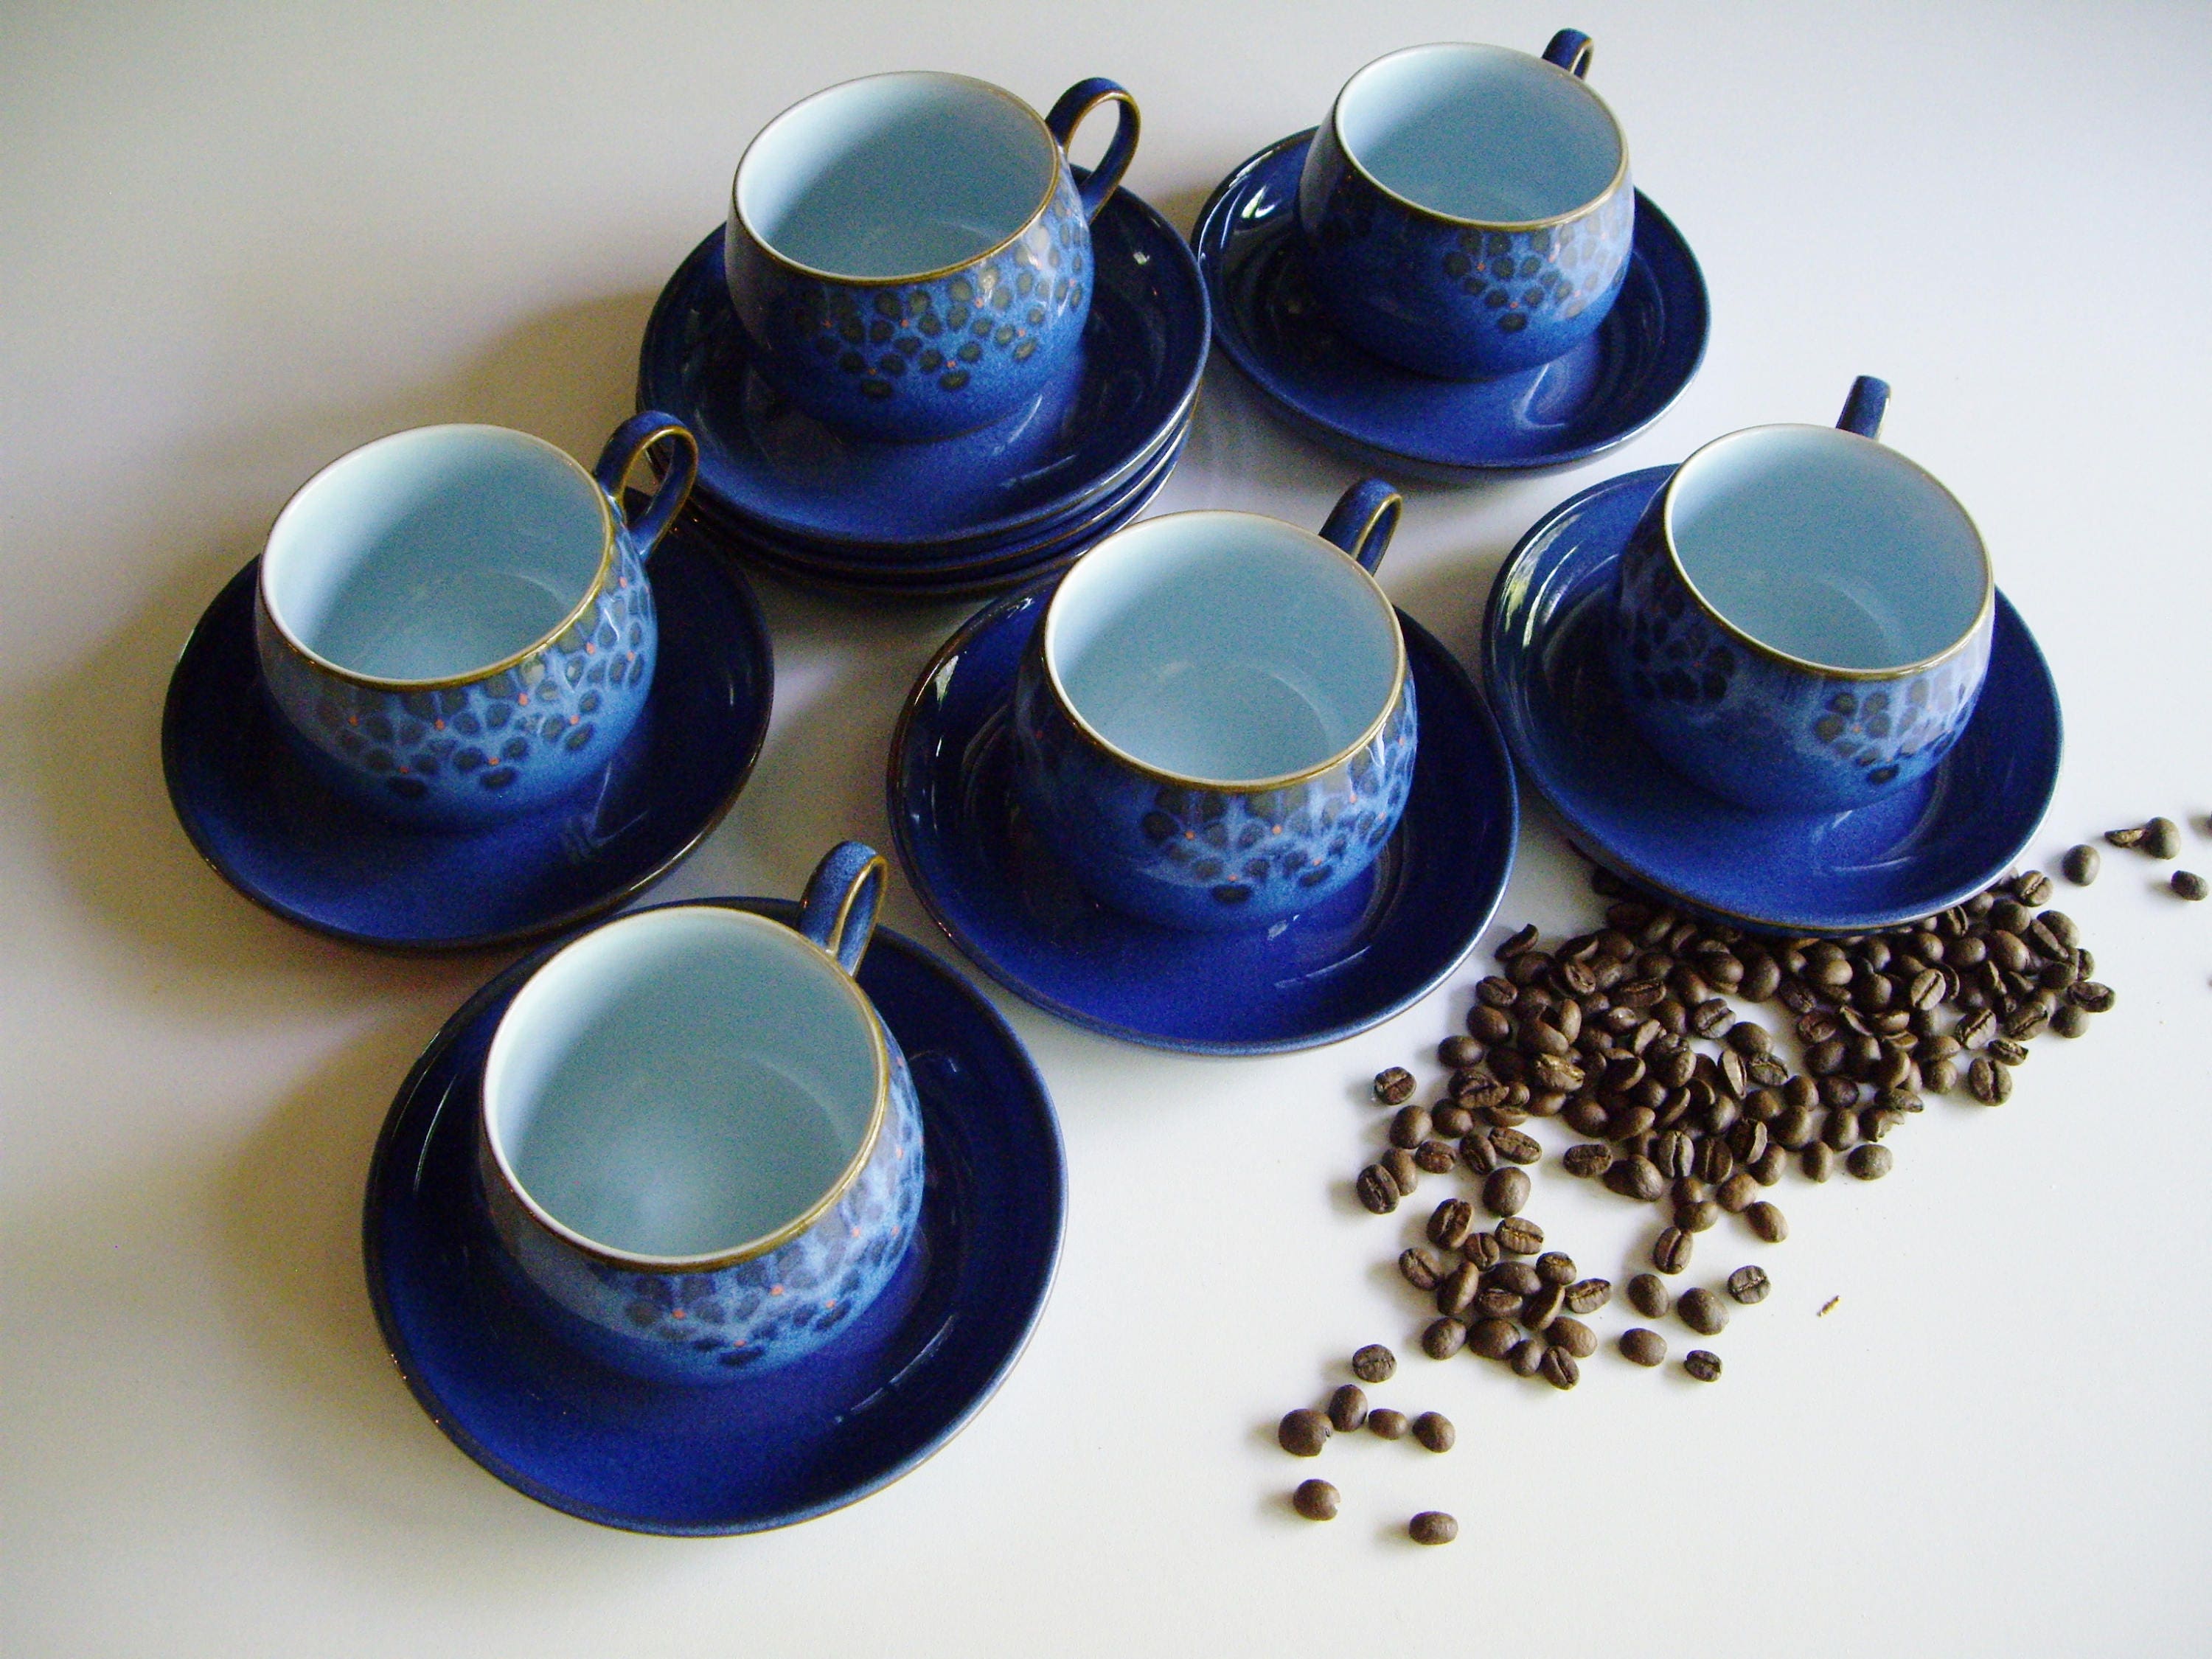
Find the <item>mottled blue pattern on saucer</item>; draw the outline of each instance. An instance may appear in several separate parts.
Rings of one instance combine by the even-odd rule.
[[[1316,436],[1389,474],[1447,477],[1559,466],[1582,461],[1633,435],[1664,413],[1698,368],[1711,324],[1705,284],[1694,257],[1675,227],[1640,192],[1635,198],[1632,252],[1620,294],[1594,335],[1542,367],[1476,382],[1437,380],[1380,360],[1345,337],[1322,314],[1310,285],[1297,223],[1297,190],[1310,132],[1280,140],[1230,173],[1201,211],[1193,234],[1223,351],[1288,417]]]
[[[1620,555],[1638,518],[1672,471],[1664,466],[1627,474],[1578,493],[1536,523],[1501,569],[1492,591],[1485,631],[1485,684],[1522,775],[1552,805],[1567,834],[1588,856],[1686,908],[1741,925],[1788,933],[1850,933],[1899,925],[1960,902],[2004,874],[2035,833],[2055,788],[2063,738],[2057,691],[2032,635],[2000,592],[1988,674],[1976,712],[1952,750],[1929,775],[1860,809],[1823,815],[1760,813],[1713,795],[1680,775],[1650,750],[1624,708],[1607,659],[1606,635]]]
[[[1365,1030],[1418,1001],[1453,973],[1488,923],[1510,872],[1518,828],[1512,770],[1495,725],[1465,673],[1435,637],[1400,613],[1422,726],[1413,781],[1401,826],[1371,866],[1331,901],[1268,928],[1215,933],[1176,930],[1129,918],[1087,896],[1048,851],[1013,799],[1011,704],[1018,664],[1051,589],[1035,584],[983,611],[951,639],[919,679],[893,742],[888,787],[890,822],[908,879],[952,941],[1009,990],[1074,1024],[1126,1041],[1194,1054],[1248,1054],[1316,1048]]]
[[[505,970],[451,1019],[398,1091],[368,1172],[362,1239],[369,1291],[386,1343],[408,1385],[439,1428],[494,1476],[544,1504],[604,1525],[663,1534],[742,1534],[801,1522],[866,1497],[933,1455],[975,1415],[1012,1368],[1042,1311],[1057,1261],[1066,1203],[1065,1165],[1057,1123],[1043,1084],[1006,1024],[971,987],[910,941],[879,927],[856,977],[908,1057],[919,1095],[929,1171],[914,1247],[880,1297],[822,1351],[782,1369],[712,1387],[647,1384],[582,1355],[547,1327],[495,1268],[474,1175],[476,1085],[497,1018],[537,958]],[[750,898],[731,902],[788,923],[797,905]]]
[[[162,761],[172,803],[195,848],[240,892],[289,921],[356,943],[408,951],[477,949],[542,936],[616,907],[658,880],[713,829],[744,784],[766,732],[774,679],[765,624],[745,580],[683,520],[663,538],[652,561],[661,653],[636,729],[607,757],[597,783],[547,809],[474,830],[447,831],[403,826],[335,796],[307,763],[265,696],[254,652],[252,615],[258,560],[234,577],[200,619],[173,672],[162,720]]]

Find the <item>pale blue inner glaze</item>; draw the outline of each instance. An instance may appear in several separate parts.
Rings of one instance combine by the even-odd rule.
[[[741,221],[767,247],[790,261],[827,275],[871,279],[913,278],[969,264],[1021,229],[1044,203],[1056,177],[1058,148],[1036,116],[1008,94],[966,77],[922,71],[876,76],[828,88],[784,112],[758,135],[739,164],[735,199]]]
[[[561,451],[526,434],[495,427],[447,425],[398,433],[349,453],[308,481],[281,514],[264,550],[262,586],[278,628],[316,657],[354,674],[389,680],[450,680],[489,668],[545,639],[586,599],[599,571],[608,527],[608,512],[591,477]]]
[[[1340,93],[1334,116],[1347,153],[1370,177],[1400,197],[1437,214],[1489,223],[1518,223],[1569,213],[1596,199],[1612,182],[1623,161],[1621,137],[1611,115],[1578,79],[1526,54],[1492,46],[1442,44],[1407,49],[1372,63],[1354,76]]]
[[[1388,602],[1354,562],[1312,534],[1270,519],[1232,512],[1190,512],[1146,521],[1119,532],[1073,565],[1049,607],[1045,646],[1048,659],[1074,712],[1109,744],[1149,767],[1195,781],[1243,787],[1322,765],[1359,740],[1388,708],[1396,684],[1398,649],[1394,617]]]
[[[1939,654],[1966,635],[1978,617],[1990,581],[1985,552],[1974,526],[1957,501],[1935,479],[1881,444],[1822,426],[1775,426],[1734,434],[1692,456],[1675,478],[1669,524],[1682,570],[1705,603],[1737,630],[1780,652],[1820,666],[1863,672],[1901,669]]]
[[[830,959],[785,927],[736,912],[702,908],[656,911],[617,921],[571,945],[532,977],[502,1019],[487,1061],[483,1089],[490,1130],[519,1186],[545,1213],[584,1238],[617,1251],[664,1258],[697,1256],[734,1249],[776,1231],[823,1197],[862,1146],[879,1080],[866,1011]]]

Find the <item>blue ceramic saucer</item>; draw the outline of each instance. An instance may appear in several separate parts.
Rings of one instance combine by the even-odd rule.
[[[1190,249],[1155,210],[1126,189],[1115,192],[1092,225],[1097,286],[1079,368],[1026,410],[975,433],[923,444],[878,442],[847,437],[791,407],[752,372],[723,279],[720,230],[701,242],[668,283],[648,323],[640,357],[640,406],[664,409],[684,420],[699,439],[698,497],[780,540],[896,561],[1000,541],[1082,507],[1125,483],[1166,448],[1188,419],[1211,335],[1206,295]]]
[[[707,1385],[653,1385],[604,1366],[557,1340],[493,1267],[474,1161],[474,1112],[483,1058],[501,1012],[545,951],[501,973],[450,1020],[399,1090],[378,1143],[366,1188],[362,1240],[369,1292],[389,1352],[425,1411],[465,1453],[514,1488],[554,1508],[611,1527],[675,1535],[747,1533],[805,1521],[867,1496],[925,1460],[973,1418],[1012,1367],[1041,1313],[1056,1265],[1065,1208],[1065,1168],[1058,1127],[1047,1092],[1017,1037],[974,988],[908,939],[879,927],[858,977],[909,1059],[921,1105],[929,1177],[913,1251],[878,1300],[826,1349],[779,1370]],[[796,905],[749,898],[728,903],[789,921]]]
[[[766,627],[746,580],[689,525],[678,523],[654,552],[651,569],[662,633],[661,653],[641,720],[592,788],[541,812],[475,831],[407,829],[347,806],[325,790],[301,759],[263,692],[252,635],[256,561],[234,576],[202,617],[173,671],[163,716],[162,757],[170,797],[183,828],[204,858],[242,894],[288,921],[351,942],[398,950],[449,951],[504,945],[565,928],[624,903],[667,872],[715,827],[747,778],[767,729],[774,679]]]
[[[1758,812],[1709,793],[1673,770],[1648,747],[1622,707],[1605,661],[1603,634],[1620,553],[1640,514],[1672,471],[1664,466],[1628,474],[1577,493],[1531,527],[1495,579],[1485,623],[1485,686],[1523,777],[1549,802],[1571,838],[1593,860],[1684,906],[1740,925],[1791,934],[1859,933],[1906,923],[1964,900],[2002,876],[2033,836],[2054,793],[2061,750],[2061,716],[2056,686],[2033,637],[2007,599],[1998,594],[1992,654],[1979,705],[1962,736],[1929,777],[1873,804],[1845,812],[1802,816]]]
[[[1310,131],[1281,141],[1243,164],[1217,187],[1192,233],[1222,348],[1254,383],[1296,422],[1324,440],[1402,471],[1451,477],[1577,464],[1638,432],[1665,411],[1698,368],[1709,331],[1708,298],[1697,262],[1674,226],[1640,192],[1637,197],[1632,257],[1621,293],[1595,335],[1549,365],[1480,382],[1432,380],[1373,357],[1334,332],[1313,302],[1298,246],[1295,204]]]
[[[1511,768],[1495,723],[1465,673],[1438,641],[1400,613],[1422,719],[1414,782],[1401,827],[1369,872],[1321,907],[1273,927],[1225,934],[1174,931],[1129,918],[1086,896],[1045,849],[1013,799],[1009,707],[1018,657],[1052,591],[1049,580],[1030,586],[980,612],[947,641],[911,693],[892,744],[888,781],[890,818],[906,873],[933,916],[965,954],[1008,988],[1054,1014],[1109,1036],[1181,1052],[1230,1055],[1306,1049],[1350,1036],[1410,1006],[1450,975],[1476,941],[1502,895],[1515,851],[1518,813]]]

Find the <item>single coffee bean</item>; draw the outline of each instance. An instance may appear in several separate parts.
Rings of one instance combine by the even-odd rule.
[[[1457,1160],[1454,1148],[1445,1141],[1431,1139],[1414,1150],[1413,1156],[1417,1166],[1425,1173],[1437,1175],[1448,1174],[1453,1168]]]
[[[1684,1370],[1698,1382],[1708,1382],[1717,1381],[1722,1374],[1722,1363],[1719,1357],[1706,1350],[1692,1350],[1684,1358]]]
[[[1474,1206],[1465,1198],[1451,1198],[1440,1202],[1433,1211],[1427,1224],[1426,1233],[1431,1243],[1442,1249],[1458,1249],[1474,1227],[1475,1214]]]
[[[1731,1273],[1727,1282],[1728,1293],[1738,1303],[1747,1305],[1763,1301],[1771,1291],[1771,1281],[1763,1269],[1754,1265],[1748,1265],[1739,1268]]]
[[[1507,962],[1533,947],[1540,938],[1539,929],[1533,924],[1523,926],[1495,948],[1493,955],[1501,963]]]
[[[1413,1435],[1422,1445],[1433,1453],[1442,1454],[1451,1449],[1455,1443],[1455,1430],[1450,1420],[1439,1412],[1429,1411],[1413,1419]]]
[[[1509,1041],[1515,1035],[1515,1024],[1510,1016],[1500,1009],[1486,1003],[1478,1003],[1468,1014],[1465,1024],[1469,1033],[1487,1043],[1498,1043]]]
[[[1571,1314],[1583,1315],[1592,1313],[1605,1306],[1611,1297],[1611,1282],[1602,1279],[1592,1278],[1580,1280],[1568,1287],[1565,1297],[1565,1306]]]
[[[1611,1164],[1613,1156],[1609,1147],[1599,1143],[1585,1143],[1569,1147],[1562,1156],[1562,1164],[1570,1175],[1584,1178],[1601,1174]]]
[[[1735,1173],[1734,1153],[1724,1139],[1717,1136],[1704,1141],[1698,1148],[1695,1173],[1710,1186],[1717,1188]]]
[[[1511,1164],[1523,1165],[1534,1164],[1541,1158],[1542,1152],[1541,1144],[1523,1132],[1510,1128],[1498,1128],[1491,1131],[1490,1139],[1499,1157]]]
[[[1472,1263],[1463,1262],[1443,1275],[1435,1288],[1434,1303],[1438,1313],[1448,1318],[1462,1319],[1474,1303],[1481,1287],[1480,1271]]]
[[[1816,1182],[1824,1182],[1832,1176],[1838,1154],[1824,1142],[1814,1141],[1804,1147],[1799,1154],[1800,1169],[1807,1178]]]
[[[2145,837],[2148,831],[2147,825],[2106,831],[2103,839],[2117,848],[2128,848],[2136,847]]]
[[[1485,1271],[1498,1264],[1503,1255],[1502,1250],[1494,1235],[1487,1231],[1470,1234],[1460,1248],[1465,1259],[1480,1271]]]
[[[1968,1091],[1976,1100],[1986,1105],[2000,1104],[2008,1099],[2012,1090],[2012,1079],[2009,1069],[1985,1055],[1975,1059],[1968,1071]]]
[[[1688,1025],[1690,1031],[1698,1036],[1709,1038],[1716,1036],[1728,1027],[1734,1019],[1733,1011],[1724,1000],[1716,997],[1698,1001],[1690,1010]]]
[[[1458,1101],[1440,1103],[1432,1111],[1432,1127],[1436,1135],[1455,1141],[1473,1130],[1475,1125],[1474,1114]]]
[[[1471,1327],[1468,1340],[1468,1349],[1481,1358],[1494,1360],[1504,1359],[1520,1340],[1519,1331],[1512,1321],[1503,1317],[1485,1317]]]
[[[1787,1238],[1789,1230],[1785,1216],[1774,1204],[1762,1200],[1748,1206],[1744,1213],[1745,1218],[1755,1235],[1765,1243],[1778,1243]]]
[[[1408,1535],[1415,1544],[1432,1547],[1448,1544],[1457,1538],[1459,1524],[1451,1515],[1440,1511],[1425,1511],[1413,1516],[1407,1524]]]
[[[1648,1318],[1656,1319],[1664,1317],[1672,1306],[1672,1294],[1662,1279],[1653,1273],[1642,1273],[1629,1279],[1626,1289],[1629,1300],[1637,1311]]]
[[[1692,1329],[1703,1335],[1718,1334],[1729,1322],[1726,1304],[1712,1291],[1698,1285],[1685,1292],[1676,1302],[1676,1313]]]
[[[1520,985],[1515,979],[1492,975],[1480,981],[1475,988],[1475,995],[1480,1004],[1502,1010],[1512,1007],[1520,995]],[[1515,957],[1516,961],[1524,959],[1528,953],[1520,951]]]
[[[1823,1127],[1820,1139],[1832,1149],[1838,1152],[1846,1151],[1859,1139],[1856,1109],[1846,1107],[1831,1110]]]
[[[2062,862],[2062,871],[2068,880],[2076,885],[2084,886],[2093,884],[2100,872],[2100,856],[2094,846],[2081,843],[2069,849]]]
[[[1346,1383],[1336,1389],[1331,1395],[1327,1409],[1327,1414],[1333,1430],[1341,1432],[1355,1431],[1364,1425],[1368,1413],[1367,1396],[1357,1383]]]
[[[1341,1498],[1339,1490],[1328,1481],[1318,1479],[1310,1479],[1301,1483],[1292,1494],[1292,1505],[1297,1514],[1310,1520],[1319,1522],[1333,1520],[1340,1514]]]
[[[1385,1104],[1396,1105],[1407,1100],[1415,1091],[1416,1084],[1412,1073],[1402,1066],[1391,1066],[1377,1073],[1373,1081],[1373,1093],[1376,1100]]]
[[[1392,1147],[1378,1161],[1397,1187],[1401,1196],[1411,1196],[1419,1185],[1419,1170],[1410,1152],[1401,1148]]]
[[[1393,1441],[1403,1438],[1409,1430],[1409,1421],[1403,1413],[1391,1408],[1375,1408],[1369,1413],[1366,1422],[1366,1430],[1376,1437]]]
[[[1579,1364],[1574,1355],[1563,1346],[1554,1344],[1547,1347],[1541,1358],[1540,1370],[1543,1379],[1561,1391],[1572,1389],[1579,1382]]]
[[[1462,1137],[1459,1144],[1460,1157],[1469,1170],[1475,1174],[1486,1176],[1499,1166],[1495,1148],[1491,1139],[1491,1129],[1479,1126]]]
[[[1685,1270],[1689,1264],[1693,1250],[1692,1235],[1680,1228],[1670,1226],[1661,1232],[1652,1246],[1650,1254],[1652,1265],[1664,1274],[1677,1274]]]
[[[1667,1343],[1660,1334],[1645,1328],[1634,1327],[1624,1331],[1619,1340],[1619,1352],[1632,1363],[1644,1367],[1656,1367],[1662,1364],[1666,1357]]]
[[[1558,1318],[1564,1306],[1565,1286],[1551,1285],[1527,1297],[1520,1316],[1520,1323],[1532,1331],[1545,1330]]]
[[[1409,1104],[1400,1109],[1393,1118],[1389,1133],[1391,1146],[1411,1152],[1431,1136],[1432,1124],[1431,1115],[1427,1109],[1419,1104]]]
[[[1893,1155],[1888,1146],[1876,1143],[1867,1143],[1855,1148],[1845,1159],[1846,1168],[1854,1177],[1867,1181],[1879,1179],[1889,1173],[1893,1164]]]
[[[1427,1251],[1416,1248],[1410,1248],[1401,1253],[1397,1264],[1402,1278],[1415,1289],[1425,1292],[1435,1289],[1443,1275],[1443,1271],[1437,1261]]]
[[[2185,870],[2176,870],[2169,879],[2170,889],[2179,897],[2186,901],[2196,902],[2203,900],[2212,890],[2204,877]]]
[[[2075,1004],[2069,1003],[2063,1006],[2053,1014],[2050,1029],[2059,1036],[2075,1039],[2087,1032],[2092,1018],[2086,1010]]]
[[[1708,1231],[1717,1223],[1721,1212],[1717,1203],[1709,1198],[1690,1204],[1678,1205],[1674,1212],[1675,1227],[1685,1233],[1693,1234]]]
[[[1457,1318],[1442,1316],[1426,1327],[1420,1340],[1423,1351],[1431,1358],[1439,1360],[1449,1358],[1464,1345],[1468,1328]]]
[[[2178,856],[2181,847],[2180,832],[2173,820],[2164,817],[2152,818],[2144,827],[2145,831],[2141,845],[2142,850],[2156,859],[2170,860]]]
[[[1686,1176],[1674,1182],[1670,1189],[1671,1200],[1678,1207],[1694,1205],[1710,1200],[1713,1194],[1708,1184],[1694,1176]]]
[[[1485,1044],[1470,1035],[1451,1035],[1440,1042],[1437,1053],[1439,1063],[1450,1070],[1471,1066],[1484,1059]]]
[[[1502,1261],[1486,1274],[1486,1283],[1508,1291],[1519,1297],[1532,1297],[1545,1288],[1547,1282],[1532,1262],[1516,1260]]]
[[[1648,1202],[1656,1200],[1666,1190],[1666,1179],[1649,1158],[1632,1156],[1617,1160],[1606,1172],[1605,1182],[1611,1189],[1622,1195]]]
[[[2039,907],[2047,901],[2052,889],[2052,884],[2048,876],[2039,871],[2028,871],[2018,877],[2013,884],[2014,894],[2021,903]]]
[[[1954,1029],[1951,1036],[1964,1049],[1978,1047],[1996,1033],[1998,1019],[1990,1009],[1984,1007],[1975,1010],[1962,1017]]]
[[[1555,1318],[1545,1328],[1547,1337],[1555,1347],[1563,1349],[1577,1360],[1586,1359],[1595,1353],[1598,1340],[1590,1328],[1573,1317],[1563,1316]]]
[[[1297,1408],[1285,1414],[1279,1425],[1278,1439],[1283,1449],[1296,1456],[1309,1457],[1318,1455],[1332,1431],[1328,1419],[1321,1412],[1310,1408]]]
[[[1530,1194],[1530,1182],[1526,1174],[1515,1166],[1494,1170],[1486,1180],[1482,1194],[1483,1203],[1492,1214],[1502,1218],[1516,1217],[1525,1206]]]
[[[1485,1287],[1477,1296],[1471,1310],[1479,1317],[1517,1320],[1525,1298],[1522,1295],[1497,1285]]]
[[[1517,1340],[1507,1356],[1507,1364],[1515,1375],[1524,1377],[1534,1377],[1541,1370],[1549,1345],[1540,1334]]]
[[[1539,1255],[1534,1263],[1534,1269],[1542,1283],[1548,1285],[1571,1285],[1577,1277],[1576,1265],[1571,1257],[1562,1252],[1550,1251]]]
[[[2069,988],[2066,994],[2067,1000],[2093,1014],[2100,1014],[2108,1012],[2116,1005],[2117,993],[2109,986],[2086,977]]]
[[[1925,1088],[1936,1093],[1949,1093],[1957,1086],[1960,1068],[1955,1061],[1948,1057],[1936,1060],[1923,1067],[1923,1081]],[[2078,1009],[2070,1009],[2064,1012],[2079,1012]]]
[[[1752,1164],[1765,1152],[1770,1139],[1765,1125],[1755,1120],[1747,1118],[1737,1123],[1730,1136],[1730,1144],[1741,1164]]]
[[[1789,1152],[1778,1145],[1770,1145],[1748,1167],[1748,1171],[1759,1187],[1771,1187],[1778,1183],[1788,1165]]]
[[[1350,1367],[1354,1376],[1362,1382],[1377,1384],[1389,1380],[1396,1370],[1395,1356],[1385,1345],[1370,1344],[1363,1346],[1352,1356]]]
[[[1360,1203],[1370,1212],[1378,1214],[1388,1214],[1396,1208],[1401,1197],[1400,1189],[1389,1171],[1378,1163],[1361,1170],[1354,1183],[1355,1193]]]
[[[1500,1248],[1506,1252],[1517,1255],[1532,1255],[1541,1250],[1545,1237],[1540,1226],[1523,1217],[1516,1216],[1501,1221],[1493,1231]]]
[[[1758,1183],[1748,1170],[1737,1170],[1718,1185],[1715,1192],[1715,1200],[1725,1212],[1742,1213],[1757,1200]]]

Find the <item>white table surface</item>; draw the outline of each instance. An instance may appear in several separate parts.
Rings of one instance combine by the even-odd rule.
[[[2122,1002],[2086,1042],[2042,1041],[2003,1110],[1940,1102],[1899,1134],[1892,1178],[1784,1189],[1794,1236],[1761,1249],[1733,1222],[1700,1245],[1699,1273],[1764,1261],[1778,1290],[1731,1325],[1716,1388],[1597,1357],[1571,1395],[1413,1352],[1421,1316],[1385,1265],[1425,1209],[1374,1220],[1345,1186],[1380,1133],[1363,1079],[1455,1028],[1463,988],[1325,1052],[1206,1062],[1103,1042],[999,996],[1055,1091],[1073,1194],[1058,1287],[1025,1358],[978,1420],[917,1472],[862,1504],[779,1534],[688,1542],[607,1532],[539,1507],[480,1472],[426,1420],[381,1351],[361,1281],[357,1202],[373,1137],[409,1061],[496,960],[392,961],[308,937],[255,910],[197,860],[169,813],[156,763],[159,698],[184,634],[301,479],[343,449],[404,424],[460,418],[520,425],[588,457],[629,404],[639,331],[664,277],[721,213],[737,154],[777,109],[841,77],[925,64],[980,74],[1042,106],[1079,76],[1111,73],[1143,100],[1145,141],[1127,182],[1182,224],[1241,158],[1316,118],[1352,70],[1399,45],[1458,37],[1538,48],[1558,24],[1586,27],[1645,188],[1699,254],[1716,321],[1703,372],[1653,431],[1568,475],[1411,493],[1387,586],[1469,660],[1491,574],[1527,524],[1577,488],[1762,420],[1831,420],[1854,373],[1895,383],[1888,437],[1970,505],[2062,685],[2070,744],[2037,860],[2118,822],[2189,814],[2185,863],[2212,870],[2206,386],[2212,382],[2212,13],[2199,6],[1669,5],[1004,3],[960,6],[9,7],[0,24],[0,721],[5,1534],[0,1544],[0,1644],[10,1654],[1080,1654],[1369,1651],[2168,1654],[2212,1646],[2212,1334],[2204,1151],[2212,915],[2157,889],[2166,867],[2110,851],[2098,886],[2066,897]],[[961,609],[878,615],[760,581],[779,661],[775,720],[756,776],[725,824],[656,895],[793,891],[833,839],[886,837],[881,760],[901,697]],[[1220,362],[1161,508],[1234,505],[1316,524],[1354,465],[1290,435]],[[1290,1516],[1275,1417],[1327,1393],[1352,1346],[1382,1338],[1410,1356],[1382,1400],[1455,1418],[1456,1451],[1340,1442],[1321,1464],[1347,1505],[1326,1528]],[[1589,1270],[1624,1279],[1650,1220],[1552,1169],[1532,1209]],[[1554,827],[1532,810],[1500,921],[1576,927],[1590,904]],[[1399,1529],[1419,1507],[1456,1511],[1461,1541],[1421,1552]],[[888,919],[951,956],[902,886]]]

